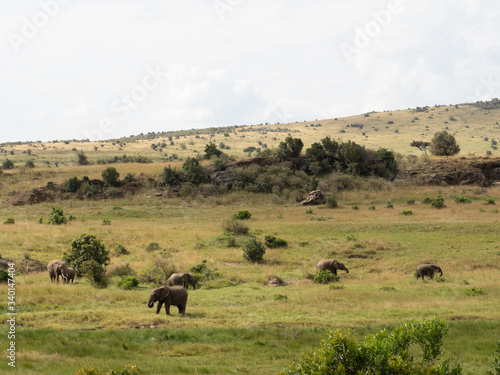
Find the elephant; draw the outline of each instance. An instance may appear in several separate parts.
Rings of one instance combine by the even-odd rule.
[[[335,275],[337,275],[337,270],[343,270],[347,272],[345,273],[349,273],[349,271],[345,266],[343,263],[339,262],[336,260],[322,260],[317,263],[317,269],[322,270],[329,270]]]
[[[194,276],[190,273],[174,273],[169,277],[168,282],[168,286],[181,285],[188,290],[188,286],[191,285],[195,291],[196,287],[196,282]]]
[[[418,281],[419,277],[421,277],[423,281],[424,280],[424,276],[428,276],[431,279],[433,279],[435,272],[440,271],[440,276],[444,275],[442,270],[439,266],[432,264],[421,264],[417,267],[416,272],[416,276]]]
[[[66,283],[69,283],[69,281],[74,282],[74,277],[75,279],[76,272],[74,268],[69,267],[67,270],[67,275],[68,275],[66,279]],[[64,280],[64,277],[63,278]]]
[[[157,309],[156,314],[159,314],[162,306],[165,302],[166,315],[170,315],[170,306],[172,305],[177,306],[180,314],[184,316],[187,302],[188,294],[185,288],[181,286],[161,286],[153,289],[151,292],[148,302],[148,307],[153,308],[155,302],[158,301]]]
[[[53,284],[57,278],[57,283],[59,283],[59,276],[62,276],[62,280],[64,284],[65,283],[68,277],[68,264],[64,261],[60,259],[56,260],[54,260],[50,261],[47,267],[51,280]]]

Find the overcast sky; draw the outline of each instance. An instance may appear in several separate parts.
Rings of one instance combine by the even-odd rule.
[[[500,97],[500,2],[496,0],[383,0],[52,0],[0,0],[0,141],[72,139],[106,139],[140,133],[219,126],[313,120],[435,104],[452,104]]]

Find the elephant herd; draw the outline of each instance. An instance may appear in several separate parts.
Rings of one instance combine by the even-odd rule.
[[[151,292],[147,304],[149,308],[153,308],[154,304],[158,301],[156,314],[159,314],[163,305],[165,305],[166,314],[170,316],[170,305],[177,306],[179,313],[184,316],[188,297],[187,288],[191,285],[196,290],[196,282],[194,276],[190,273],[174,273],[169,278],[166,285],[154,288]],[[65,261],[59,259],[50,261],[47,267],[52,283],[56,282],[59,283],[59,276],[61,276],[64,283],[74,282],[75,274],[75,270],[69,266]],[[317,263],[316,269],[321,270],[328,270],[336,276],[339,269],[348,273],[350,272],[344,264],[335,260],[322,260]],[[433,279],[435,273],[440,271],[440,277],[444,274],[439,266],[432,264],[420,264],[416,270],[416,274],[417,280],[421,277],[423,281],[425,276]]]

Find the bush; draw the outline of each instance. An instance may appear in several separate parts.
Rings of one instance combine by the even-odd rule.
[[[60,208],[52,207],[52,211],[49,217],[48,223],[51,224],[56,225],[65,224],[67,223],[67,219],[64,215],[63,210]]]
[[[270,248],[285,247],[288,245],[286,240],[270,235],[266,235],[265,238],[265,245]]]
[[[95,287],[100,288],[105,288],[109,285],[109,281],[106,275],[106,271],[104,266],[99,263],[95,260],[86,260],[81,263],[79,268],[80,272],[79,273],[84,277],[88,279],[91,284]]]
[[[413,214],[412,210],[404,210],[402,213],[403,215],[408,216],[413,215]]]
[[[334,196],[328,196],[326,199],[326,204],[328,208],[336,208],[338,207],[338,203]]]
[[[241,222],[235,219],[230,219],[232,220],[228,220],[223,223],[223,229],[227,232],[237,235],[243,235],[248,234],[249,230],[249,227]]]
[[[139,285],[139,282],[137,278],[133,276],[124,276],[117,284],[118,287],[124,289],[129,290]]]
[[[89,163],[88,159],[84,152],[82,151],[78,152],[77,150],[77,164],[80,165],[88,165]]]
[[[128,263],[125,265],[121,265],[116,267],[110,271],[108,272],[109,276],[116,276],[120,277],[129,276],[135,276],[136,274],[134,270],[130,267]]]
[[[2,163],[2,168],[5,169],[12,169],[14,168],[14,164],[11,160],[7,159]]]
[[[441,131],[436,133],[430,143],[430,150],[432,154],[439,156],[451,156],[460,153],[460,148],[456,141],[455,137],[451,134],[445,131]]]
[[[483,295],[485,294],[484,290],[478,288],[478,289],[474,288],[469,288],[464,291],[464,293],[468,296],[472,296]]]
[[[153,251],[158,250],[160,249],[160,245],[156,242],[150,242],[146,247],[146,251],[150,252]]]
[[[35,168],[35,165],[33,161],[32,160],[28,160],[25,164],[25,167],[28,168]]]
[[[76,176],[71,178],[66,182],[65,187],[66,192],[76,193],[80,188],[82,183]]]
[[[164,168],[163,175],[163,181],[166,185],[171,186],[175,185],[180,183],[180,174],[177,170],[172,168],[169,166]]]
[[[7,283],[9,279],[9,274],[6,270],[2,269],[0,269],[0,283]]]
[[[121,244],[117,244],[117,246],[115,248],[114,253],[117,255],[124,255],[129,254],[129,251],[122,245]]]
[[[490,198],[486,199],[486,200],[484,204],[487,205],[494,205],[496,204],[494,199]]]
[[[329,270],[319,270],[318,272],[313,279],[314,283],[327,284],[331,282],[340,280],[340,277],[335,275]]]
[[[75,372],[75,375],[141,375],[140,369],[135,365],[125,365],[122,369],[118,369],[106,371],[103,371],[98,368],[92,367],[88,367],[84,366]]]
[[[104,272],[104,266],[110,263],[109,252],[106,250],[104,245],[97,239],[95,235],[83,234],[71,242],[71,248],[68,254],[65,251],[63,258],[68,264],[76,269],[78,274],[86,272],[82,269],[83,263],[93,261],[98,265],[103,267],[102,271]],[[94,270],[96,267],[92,264],[87,264],[88,272],[94,274]],[[95,271],[97,273],[100,271]]]
[[[106,218],[103,219],[102,224],[105,225],[111,225],[111,221],[110,219],[106,217]]]
[[[149,266],[142,270],[139,275],[139,281],[143,283],[154,283],[159,285],[165,283],[172,274],[177,272],[176,268],[171,262],[171,260],[167,257],[159,255],[152,256],[152,258]]]
[[[234,219],[241,220],[247,220],[251,218],[251,213],[248,211],[239,211],[238,213],[234,215]]]
[[[439,195],[437,198],[433,198],[430,203],[432,207],[439,209],[446,207],[445,203],[444,205],[444,201],[443,197]]]
[[[255,263],[256,262],[261,262],[265,253],[265,248],[264,244],[260,242],[255,239],[252,239],[244,246],[243,251],[243,257],[247,260]]]
[[[212,280],[220,276],[219,271],[210,269],[207,265],[207,260],[203,258],[202,263],[201,263],[195,266],[191,267],[190,271],[193,275],[195,279],[196,287],[198,288],[200,287],[202,282]]]
[[[455,199],[455,203],[470,203],[473,201],[469,198],[463,197],[456,197]]]
[[[293,362],[279,374],[285,375],[326,374],[338,375],[345,374],[369,374],[444,375],[461,375],[462,371],[459,364],[454,366],[448,361],[436,365],[437,358],[442,354],[443,337],[449,331],[446,323],[442,320],[434,318],[426,321],[412,321],[396,328],[391,331],[382,330],[373,335],[369,335],[362,341],[358,341],[350,330],[343,330],[339,329],[330,331],[321,343],[319,348],[303,355],[303,359],[297,364]],[[412,343],[421,349],[421,353],[415,353]]]
[[[101,174],[103,179],[108,185],[113,186],[117,186],[118,184],[118,180],[120,175],[116,168],[112,167],[108,167]]]
[[[7,218],[4,222],[4,224],[15,224],[15,219],[13,218]]]

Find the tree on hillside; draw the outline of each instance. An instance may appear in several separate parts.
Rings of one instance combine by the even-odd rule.
[[[199,185],[208,181],[208,177],[202,166],[199,163],[198,159],[188,157],[184,163],[182,167],[185,172],[185,176],[188,181],[195,185]]]
[[[118,184],[118,180],[120,175],[116,168],[112,167],[107,167],[101,174],[104,181],[111,186],[115,186]]]
[[[458,154],[460,152],[460,148],[456,141],[455,137],[451,134],[446,131],[436,132],[430,143],[430,150],[432,154],[439,156],[450,156]]]
[[[88,165],[90,164],[87,158],[87,157],[83,151],[77,151],[77,158],[78,156],[77,164],[80,165]]]
[[[205,159],[209,159],[213,156],[220,157],[218,156],[222,155],[222,151],[216,148],[218,147],[213,143],[209,143],[211,144],[207,144],[204,151],[205,153],[204,157]]]
[[[415,147],[423,151],[427,154],[427,148],[429,147],[430,143],[431,142],[419,141],[414,141],[416,140],[412,141],[410,145],[411,147]]]
[[[303,141],[299,138],[287,137],[284,142],[280,142],[278,149],[278,156],[283,160],[289,160],[300,157],[301,152],[303,147]]]

